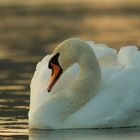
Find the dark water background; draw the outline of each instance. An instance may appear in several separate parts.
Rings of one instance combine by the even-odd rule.
[[[140,47],[140,1],[135,1],[123,0],[115,3],[116,0],[108,3],[104,2],[78,3],[73,2],[69,3],[59,3],[32,5],[10,4],[0,5],[0,139],[28,139],[29,132],[28,131],[28,121],[27,116],[29,108],[29,92],[30,88],[29,85],[35,69],[37,62],[43,58],[46,54],[50,53],[57,44],[66,39],[72,37],[79,37],[88,40],[92,40],[98,43],[104,43],[114,48],[118,49],[123,46],[133,44]],[[136,140],[140,139],[140,130],[135,128],[131,129],[111,130],[104,131],[104,130],[68,131],[40,132],[30,133],[30,140],[61,139],[68,139],[72,140],[85,139],[89,140],[94,139],[119,139],[126,140],[132,139]]]

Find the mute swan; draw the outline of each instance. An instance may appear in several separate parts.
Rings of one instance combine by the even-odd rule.
[[[89,40],[88,42],[75,38],[70,39],[66,40],[56,47],[52,54],[47,56],[40,62],[38,64],[31,83],[31,92],[29,118],[29,128],[46,129],[55,129],[90,128],[126,127],[131,126],[140,126],[140,57],[140,53],[135,46],[122,47],[117,55],[117,51],[102,44],[95,44]]]

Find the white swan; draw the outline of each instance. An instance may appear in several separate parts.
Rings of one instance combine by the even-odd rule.
[[[37,66],[37,68],[31,83],[31,98],[29,116],[29,128],[48,129],[57,129],[80,128],[98,128],[119,127],[136,126],[140,126],[140,53],[135,46],[122,47],[118,54],[116,50],[110,48],[102,44],[95,44],[92,42],[87,42],[79,39],[73,38],[65,41],[60,44],[54,51],[51,55],[45,57]],[[51,75],[51,70],[48,69],[48,67],[53,70]]]

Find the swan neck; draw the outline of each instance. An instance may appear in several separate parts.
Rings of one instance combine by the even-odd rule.
[[[96,94],[101,78],[101,71],[97,60],[95,55],[94,55],[93,51],[90,51],[90,53],[85,53],[79,57],[78,63],[80,68],[80,71],[78,76],[70,88],[70,90],[73,94],[74,92],[75,98],[76,96],[80,97],[84,97],[85,101],[82,102],[88,102],[86,101],[90,99],[90,98]]]

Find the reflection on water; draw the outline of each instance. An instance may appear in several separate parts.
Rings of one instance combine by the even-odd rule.
[[[90,4],[76,4],[72,3],[70,4],[62,3],[58,5],[55,4],[35,6],[11,5],[0,6],[0,138],[7,139],[28,139],[28,122],[29,98],[29,84],[35,68],[36,63],[44,57],[47,53],[51,52],[58,43],[67,38],[75,36],[89,40],[93,40],[98,43],[105,43],[112,47],[117,48],[129,44],[136,44],[139,48],[140,41],[139,37],[140,31],[140,12],[139,1],[132,2],[128,0],[124,1],[120,1],[116,4],[107,2],[104,8],[99,2],[98,5],[93,2]],[[30,134],[30,139],[67,139],[101,139],[105,137],[111,139],[115,136],[111,133],[104,133],[100,135],[100,132],[96,131],[69,131],[71,132],[63,131],[56,131],[50,132],[38,132]],[[127,130],[126,133],[122,135],[115,135],[116,140],[118,137],[127,138]],[[136,135],[135,139],[140,136],[135,133]]]
[[[29,140],[133,140],[139,140],[140,136],[139,130],[133,129],[125,129],[121,130],[68,130],[50,131],[38,131],[32,132],[29,136]]]

